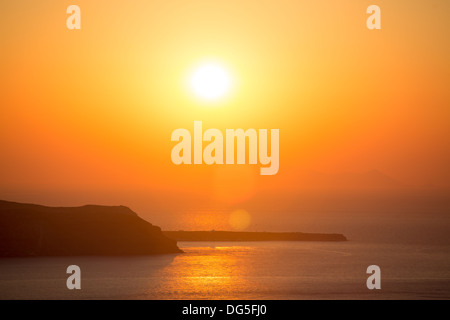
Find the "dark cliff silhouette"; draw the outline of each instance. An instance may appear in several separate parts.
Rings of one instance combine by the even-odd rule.
[[[160,228],[142,219],[129,208],[122,206],[109,207],[105,206],[88,205],[80,207],[49,207],[38,205],[17,203],[0,200],[0,257],[15,256],[61,256],[84,255],[118,256],[125,255],[142,255],[183,252],[177,247],[176,241],[164,236]]]

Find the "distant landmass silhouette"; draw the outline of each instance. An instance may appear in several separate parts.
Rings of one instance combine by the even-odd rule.
[[[243,232],[221,231],[162,231],[166,236],[177,241],[347,241],[346,236],[340,234],[303,233],[299,232]]]
[[[343,173],[330,174],[314,171],[307,171],[298,173],[294,178],[298,181],[298,187],[305,188],[338,189],[388,189],[404,187],[403,185],[394,179],[377,170],[372,170],[361,173],[341,172]]]
[[[178,247],[175,240],[166,238],[159,227],[155,226],[139,217],[136,213],[124,206],[108,206],[88,205],[80,207],[49,207],[38,205],[17,203],[0,200],[0,257],[37,256],[64,256],[87,255],[110,256],[137,255],[144,255],[182,252]]]

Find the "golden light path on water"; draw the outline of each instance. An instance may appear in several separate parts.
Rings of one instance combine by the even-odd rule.
[[[196,248],[201,250],[202,254],[195,254],[196,249],[188,249],[187,254],[177,256],[172,264],[168,266],[165,271],[171,273],[173,270],[176,274],[164,281],[164,291],[173,293],[175,298],[183,297],[194,299],[236,299],[236,290],[239,288],[251,288],[256,286],[250,283],[249,277],[252,270],[248,268],[242,263],[245,256],[252,254],[253,248],[245,246],[241,247],[221,246],[216,247],[202,248]],[[179,265],[184,265],[183,269],[179,269]],[[184,291],[180,293],[180,288]]]

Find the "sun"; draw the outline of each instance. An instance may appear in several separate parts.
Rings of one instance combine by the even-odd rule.
[[[207,63],[209,64],[204,64],[197,68],[192,74],[190,78],[190,86],[194,93],[199,97],[208,100],[215,100],[220,98],[226,95],[230,91],[231,83],[231,78],[228,72],[221,65],[212,63]]]

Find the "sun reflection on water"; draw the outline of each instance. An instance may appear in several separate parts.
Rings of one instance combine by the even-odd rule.
[[[193,299],[236,299],[236,292],[241,288],[248,288],[252,286],[248,277],[250,270],[242,263],[244,257],[252,253],[252,247],[247,247],[218,246],[216,247],[197,247],[185,249],[185,254],[178,255],[174,260],[164,271],[172,275],[162,283],[166,292],[171,292],[176,299],[180,298]]]

